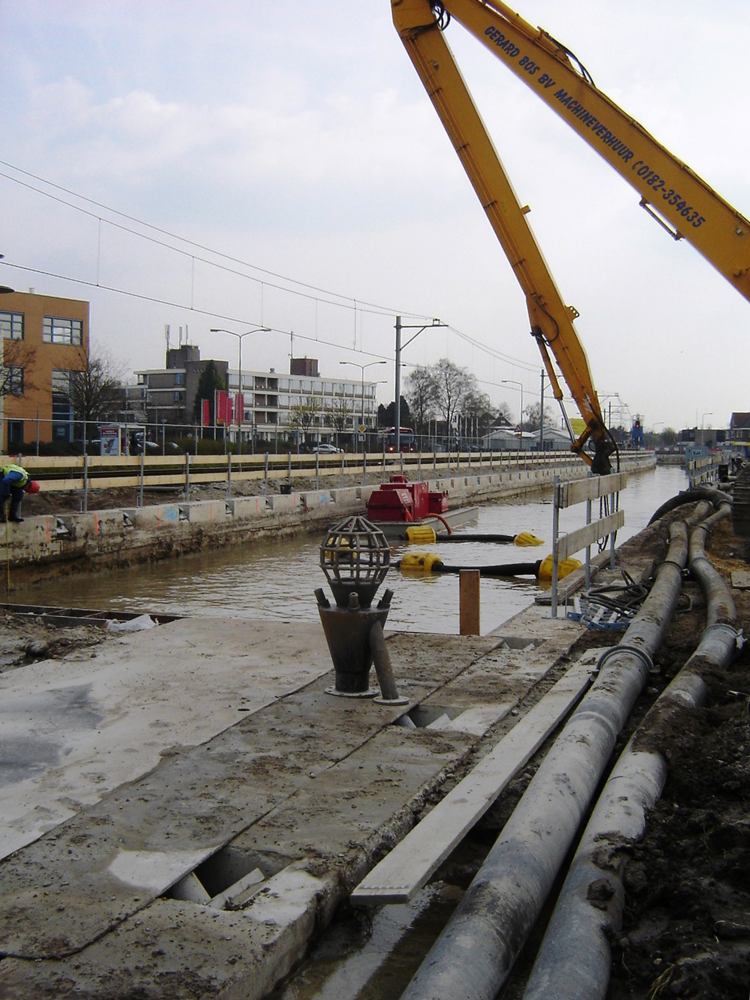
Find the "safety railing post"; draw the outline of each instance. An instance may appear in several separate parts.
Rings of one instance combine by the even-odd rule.
[[[83,511],[86,512],[88,508],[88,456],[85,447],[85,441],[84,443],[83,466]]]
[[[190,497],[190,464],[191,458],[190,454],[186,452],[185,457],[185,501],[189,503]]]
[[[559,493],[560,477],[556,475],[554,479],[553,494],[552,568],[551,603],[551,614],[552,618],[557,618],[558,602],[558,551],[559,529]]]
[[[591,576],[590,545],[586,545],[585,573],[585,588],[587,595],[590,590],[591,582]],[[591,524],[591,501],[589,498],[586,502],[586,525]],[[589,473],[590,478],[593,474]]]
[[[269,461],[269,453],[266,451],[264,454],[264,486],[263,488],[264,496],[267,496],[268,492],[268,483]]]
[[[142,450],[140,454],[139,471],[139,483],[138,502],[138,506],[142,508],[144,505],[144,476],[145,454],[145,441],[144,444],[144,450]]]
[[[227,457],[227,499],[231,499],[232,475],[232,454],[228,452]]]

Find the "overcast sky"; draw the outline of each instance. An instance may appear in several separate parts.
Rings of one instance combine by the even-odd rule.
[[[165,324],[176,347],[180,330],[208,356],[236,362],[238,341],[210,327],[243,331],[262,324],[273,329],[243,340],[243,368],[288,370],[289,353],[318,357],[322,375],[361,377],[356,365],[386,357],[389,365],[366,370],[368,379],[383,378],[380,401],[392,400],[396,314],[408,325],[438,317],[449,328],[424,331],[404,352],[403,361],[420,365],[446,357],[472,371],[495,403],[506,402],[518,413],[519,391],[503,379],[524,383],[524,405],[538,400],[541,361],[530,336],[524,298],[392,25],[389,0],[274,1],[243,0],[0,0],[2,104],[0,284],[91,301],[92,350],[108,353],[129,372],[164,366]],[[639,208],[635,191],[455,22],[447,35],[470,86],[565,300],[581,312],[577,324],[606,413],[642,414],[646,427],[726,426],[733,410],[750,410],[746,359],[750,342],[749,304],[688,244],[675,242]],[[743,214],[750,214],[747,56],[750,20],[740,2],[575,0],[529,0],[519,12],[573,50],[600,87]]]

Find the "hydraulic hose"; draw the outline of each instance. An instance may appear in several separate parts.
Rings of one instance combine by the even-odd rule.
[[[537,538],[529,533],[525,532],[516,535],[483,533],[455,534],[448,536],[441,536],[437,539],[441,544],[469,542],[488,543],[513,544],[520,546],[534,546],[544,544],[543,540]]]
[[[449,565],[436,560],[431,567],[431,573],[457,574],[466,569],[478,570],[481,576],[494,577],[511,577],[528,575],[538,577],[542,559],[532,562],[499,564],[493,565],[467,566]]]
[[[643,836],[647,812],[661,795],[667,776],[667,758],[653,746],[663,741],[663,734],[687,708],[698,708],[706,702],[707,688],[699,673],[703,668],[726,668],[738,651],[735,608],[727,585],[704,555],[704,542],[711,525],[730,513],[730,507],[724,503],[714,515],[694,528],[690,538],[690,571],[702,585],[707,603],[707,627],[695,652],[656,702],[628,744],[612,772],[583,835],[551,919],[522,1000],[605,1000],[611,972],[610,932],[620,929],[624,904],[623,873],[628,845]]]
[[[687,527],[683,521],[670,525],[671,540],[666,560],[660,565],[650,594],[620,643],[601,656],[599,677],[554,744],[450,920],[403,995],[403,1000],[493,1000],[506,982],[515,961],[542,908],[610,758],[618,734],[646,682],[652,660],[677,605],[688,555]],[[690,517],[693,524],[708,514],[706,503]]]

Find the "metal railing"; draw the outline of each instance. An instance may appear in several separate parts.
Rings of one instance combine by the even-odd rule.
[[[262,484],[262,493],[267,494],[271,485],[304,480],[313,482],[316,489],[323,480],[327,486],[358,483],[364,485],[386,482],[392,475],[401,474],[410,479],[434,479],[502,473],[517,474],[521,480],[525,473],[542,469],[563,474],[573,468],[582,468],[580,460],[565,452],[537,454],[510,452],[401,453],[277,454],[207,455],[197,454],[114,456],[9,456],[5,461],[21,463],[40,484],[43,491],[80,492],[83,497],[83,510],[87,509],[89,492],[104,489],[134,489],[142,506],[145,491],[181,491],[189,501],[191,488],[207,484],[225,484],[229,498],[233,487],[240,483],[257,482]]]
[[[615,560],[615,533],[624,523],[624,511],[619,508],[619,493],[627,485],[627,476],[624,472],[607,476],[592,476],[584,479],[562,482],[556,477],[554,485],[553,506],[552,581],[551,605],[553,618],[557,617],[559,564],[566,559],[585,548],[586,552],[585,573],[585,590],[590,591],[591,578],[590,546],[608,538],[610,545],[610,565],[614,570]],[[560,532],[560,511],[571,506],[586,502],[586,524],[582,527],[567,533]],[[599,499],[604,503],[605,515],[592,522],[592,501]]]

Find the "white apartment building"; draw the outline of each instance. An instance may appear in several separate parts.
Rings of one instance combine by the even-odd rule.
[[[229,368],[228,383],[230,395],[242,391],[244,407],[243,436],[254,434],[256,439],[270,441],[278,434],[299,436],[308,442],[326,442],[335,440],[338,435],[350,436],[359,432],[375,431],[377,424],[377,383],[359,379],[333,378],[320,376],[315,359],[292,359],[290,375],[280,374],[272,369],[266,372],[242,370],[241,385],[237,370]]]
[[[233,405],[232,421],[226,428],[227,438],[267,442],[289,437],[301,444],[327,443],[354,444],[354,435],[375,432],[377,424],[376,382],[354,379],[321,377],[316,359],[296,358],[290,361],[290,374],[243,369],[241,375],[224,361],[201,361],[199,348],[194,345],[181,345],[179,349],[168,351],[166,369],[137,371],[137,385],[130,389],[131,407],[138,409],[140,421],[149,424],[194,427],[195,401],[201,374],[209,363],[213,364],[221,378],[225,380]],[[244,412],[240,427],[234,406],[241,389]]]

